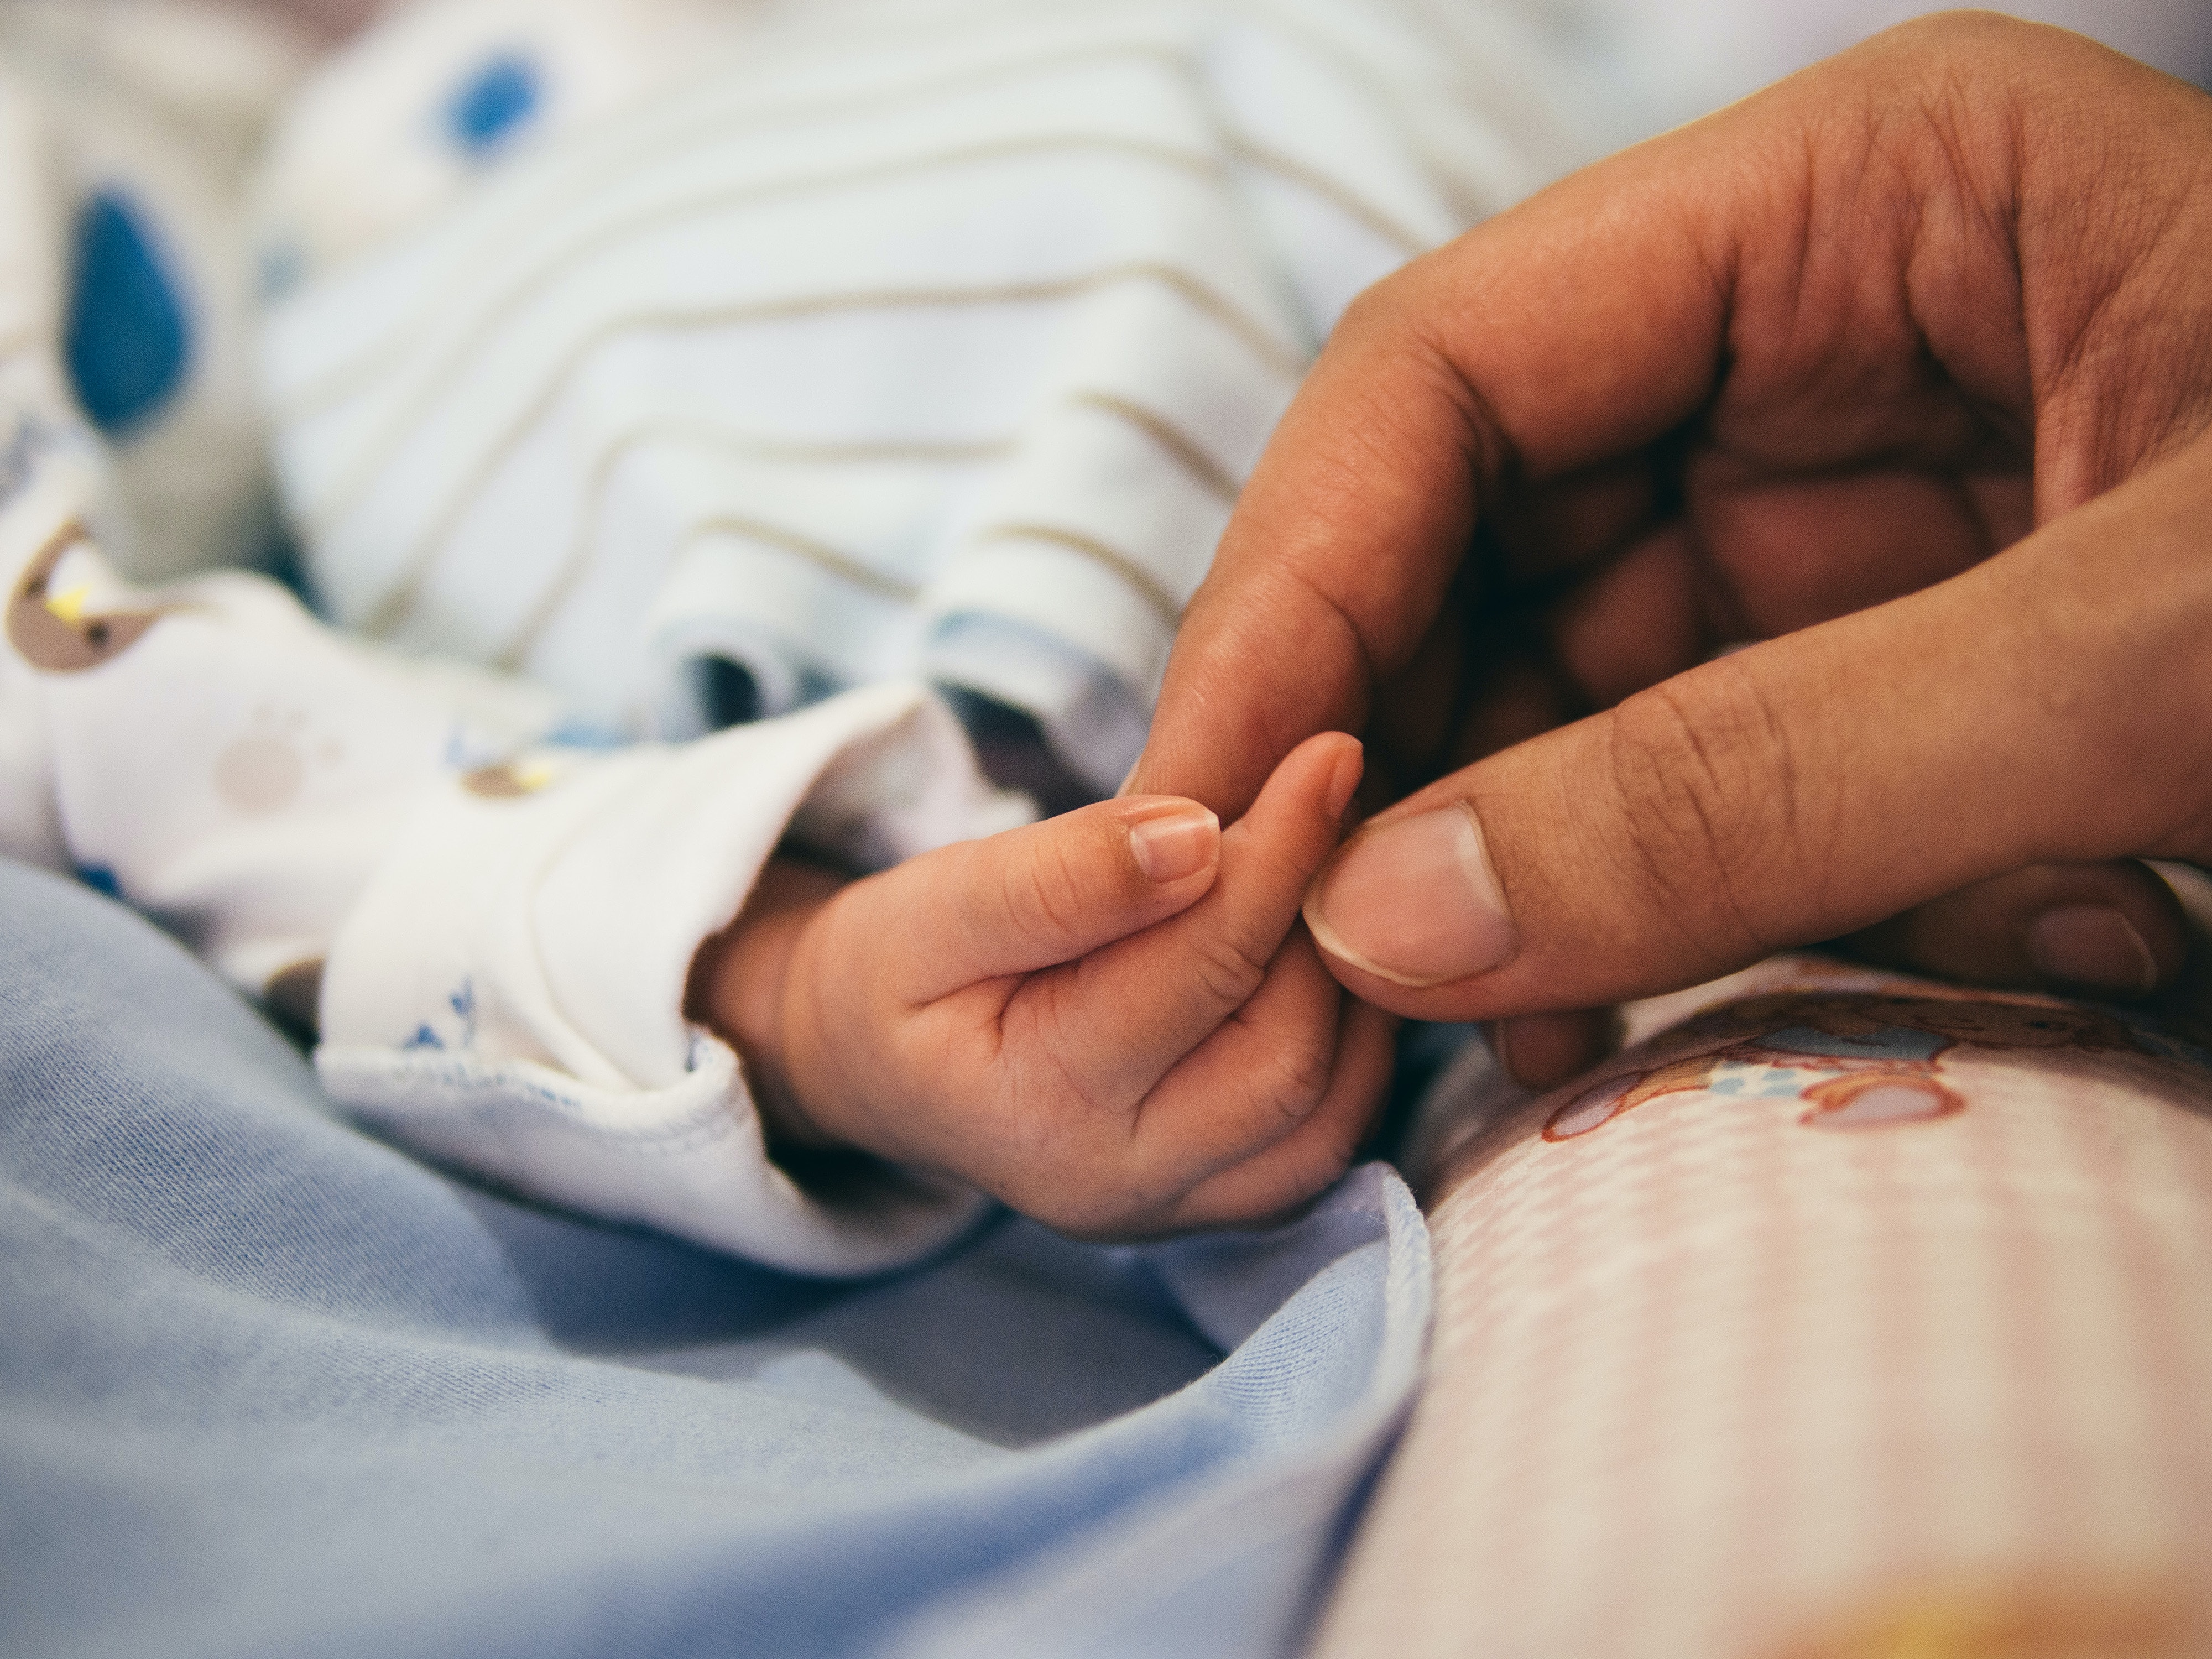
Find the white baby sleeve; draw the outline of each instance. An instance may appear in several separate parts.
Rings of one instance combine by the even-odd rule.
[[[9,793],[43,796],[55,846],[33,850],[153,916],[235,985],[312,1018],[312,969],[410,813],[459,759],[500,755],[550,725],[557,706],[550,696],[509,681],[404,661],[331,634],[273,581],[232,572],[149,590],[120,580],[79,520],[28,511],[0,520],[0,554],[14,553],[0,672],[0,709],[10,727],[35,735],[45,775],[10,777]],[[64,469],[54,465],[35,493],[65,497]]]
[[[426,1155],[574,1211],[648,1225],[795,1271],[855,1274],[894,1266],[938,1248],[975,1218],[983,1200],[951,1183],[868,1164],[825,1197],[805,1191],[770,1160],[734,1054],[681,1017],[685,976],[701,943],[734,917],[764,861],[787,832],[865,865],[1022,821],[1028,803],[988,787],[951,714],[920,686],[881,686],[692,744],[605,751],[520,747],[552,725],[555,702],[520,682],[379,653],[321,627],[273,582],[226,574],[147,591],[118,579],[72,512],[95,470],[54,453],[0,517],[0,570],[9,571],[0,667],[0,850],[67,869],[153,915],[240,988],[322,1027],[318,1064],[331,1093],[363,1123]]]
[[[444,787],[411,818],[335,941],[322,986],[320,1075],[357,1118],[411,1148],[576,1212],[651,1225],[715,1249],[804,1273],[857,1274],[902,1264],[945,1243],[976,1218],[984,1200],[949,1181],[877,1166],[829,1197],[801,1187],[769,1158],[734,1054],[681,1017],[686,977],[702,941],[729,922],[787,829],[872,860],[1020,822],[1027,805],[988,787],[950,713],[920,687],[884,685],[695,743],[582,757],[545,750]]]

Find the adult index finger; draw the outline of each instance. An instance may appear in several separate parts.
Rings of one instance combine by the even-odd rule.
[[[1669,136],[1589,168],[1411,264],[1361,296],[1338,325],[1246,486],[1208,575],[1186,611],[1133,789],[1188,794],[1234,817],[1289,749],[1322,729],[1362,730],[1374,684],[1403,665],[1436,616],[1473,535],[1479,507],[1519,483],[1564,475],[1648,444],[1686,420],[1708,397],[1719,371],[1727,320],[1727,239],[1733,228],[1753,222],[1787,239],[1791,184],[1741,159],[1810,117],[1796,95]]]

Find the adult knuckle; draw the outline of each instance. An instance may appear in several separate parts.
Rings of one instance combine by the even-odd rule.
[[[1756,680],[1726,659],[1637,694],[1614,711],[1607,757],[1635,877],[1663,913],[1735,926],[1745,947],[1765,944],[1746,894],[1770,887],[1780,866],[1802,863],[1807,852],[1799,773],[1789,732]]]

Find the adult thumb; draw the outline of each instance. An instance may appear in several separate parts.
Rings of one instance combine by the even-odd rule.
[[[1595,1006],[1700,982],[1781,949],[1850,933],[1925,902],[2021,866],[2140,855],[2204,860],[2212,850],[2212,562],[2203,552],[2212,514],[2212,441],[2203,439],[1961,576],[1901,599],[1754,647],[1680,675],[1601,714],[1494,756],[1401,802],[1350,841],[1309,890],[1305,915],[1337,977],[1365,1000],[1415,1018],[1483,1019]]]

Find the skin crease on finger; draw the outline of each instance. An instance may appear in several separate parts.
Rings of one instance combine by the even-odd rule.
[[[1278,433],[1184,627],[1139,784],[1185,790],[1232,811],[1255,770],[1309,725],[1364,720],[1370,696],[1468,696],[1453,672],[1399,678],[1440,635],[1431,622],[1481,498],[1506,555],[1474,603],[1502,611],[1517,580],[1533,590],[1528,632],[1563,667],[1562,719],[1599,708],[1729,640],[1825,623],[1875,605],[1878,633],[1854,628],[1812,651],[1850,715],[1812,720],[1802,811],[1768,815],[1726,798],[1731,771],[1790,678],[1744,664],[1660,694],[1621,731],[1663,733],[1705,780],[1686,797],[1642,782],[1662,822],[1638,842],[1582,846],[1588,884],[1682,901],[1629,928],[1647,978],[1678,984],[1771,947],[1878,920],[1880,910],[1996,874],[1991,858],[2087,859],[2194,846],[2187,799],[2159,798],[2181,710],[2197,708],[2207,625],[2192,590],[2203,541],[2145,559],[2140,523],[1978,569],[2033,523],[2049,524],[2192,442],[2212,396],[2212,101],[2076,38],[1982,16],[1918,24],[1570,181],[1413,266],[1355,306]],[[1608,774],[1570,726],[1481,785],[1478,805],[1522,921],[1556,908],[1577,949],[1571,883],[1584,799],[1573,789]],[[1931,725],[1986,714],[1948,668],[2012,658],[2017,699],[2046,724],[1965,757],[1941,798],[1873,788],[1880,812],[1853,817],[1820,799],[1818,771],[1840,759],[1876,774],[1893,733],[1906,761]],[[1577,981],[1615,995],[1641,981],[1597,950],[1595,968],[1544,977],[1526,960],[1492,977],[1480,1000],[1380,988],[1388,1006],[1456,1015],[1558,1005]],[[1832,892],[1818,842],[1888,815],[1869,835],[1905,842],[1910,854],[1861,892]],[[1705,858],[1727,848],[1726,879],[1670,895],[1666,822],[1687,803]],[[2039,825],[2004,805],[2070,752],[2087,758]],[[1812,896],[1791,922],[1762,914],[1758,894],[1785,883]],[[2124,865],[2070,876],[2138,900]],[[1497,747],[1441,740],[1428,772]],[[1957,586],[1933,611],[1899,611],[1883,602]],[[1993,822],[1967,824],[1936,800],[1990,802]],[[1514,869],[1516,835],[1554,843],[1554,854]],[[1450,722],[1389,711],[1394,731],[1431,733]],[[1658,568],[1628,576],[1662,532],[1675,539]],[[1453,718],[1470,732],[1490,719],[1480,696]],[[1988,907],[1956,926],[2019,925]],[[1891,672],[1906,643],[1926,660]]]
[[[1348,988],[1403,1014],[1431,1018],[1508,1015],[1593,992],[1610,1001],[1711,977],[1787,945],[1856,931],[1929,894],[1951,891],[2021,863],[2086,862],[2125,849],[2203,862],[2212,854],[2212,777],[2173,762],[2176,732],[2212,730],[2212,562],[2203,557],[2199,526],[2212,520],[2212,437],[2012,551],[1929,592],[1712,665],[1607,714],[1553,732],[1395,806],[1362,833],[1463,796],[1473,799],[1525,945],[1516,958],[1479,980],[1427,990],[1395,986],[1333,962]],[[1882,765],[1762,772],[1776,723],[1790,732],[1784,752],[1845,757],[1878,735]],[[1579,880],[1624,855],[1642,862],[1598,878],[1620,945],[1589,930]],[[1960,696],[1960,637],[1975,638],[1973,696]],[[1621,793],[1605,813],[1591,813],[1586,787],[1607,778]],[[1594,817],[1605,830],[1632,823],[1638,838],[1583,836]],[[1674,869],[1702,872],[1709,888],[1663,884]],[[1879,684],[1861,684],[1853,665],[1881,660]],[[1807,688],[1852,685],[1849,705]],[[2142,513],[2172,501],[2181,509],[2165,520]],[[2076,870],[2075,884],[2126,878]],[[2057,899],[2095,902],[2079,887]],[[1547,856],[1516,861],[1524,846]]]
[[[929,853],[854,882],[783,860],[770,866],[742,916],[698,959],[687,1010],[738,1047],[770,1129],[784,1147],[857,1151],[953,1176],[1066,1232],[1100,1238],[1254,1223],[1309,1200],[1344,1169],[1386,1085],[1392,1053],[1389,1016],[1347,1002],[1297,922],[1301,893],[1334,847],[1362,766],[1360,744],[1343,733],[1322,733],[1287,757],[1250,812],[1230,828],[1187,799],[1127,798]]]

